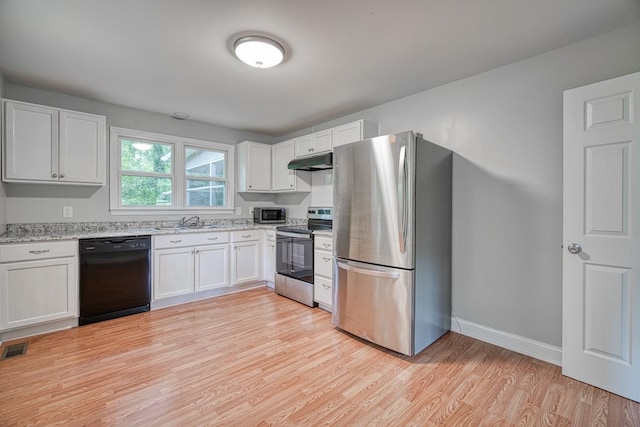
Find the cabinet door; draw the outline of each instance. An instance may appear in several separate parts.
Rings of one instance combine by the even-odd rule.
[[[260,271],[260,245],[259,241],[251,241],[247,242],[237,243],[233,244],[232,259],[233,283],[235,285],[261,280]]]
[[[9,329],[78,316],[78,303],[77,262],[75,256],[62,258],[0,264],[0,329]]]
[[[195,291],[210,289],[228,286],[229,245],[225,244],[221,245],[216,245],[196,247],[195,252]]]
[[[6,102],[5,142],[4,179],[8,181],[22,180],[31,181],[57,181],[58,171],[58,110],[41,106],[20,103]]]
[[[288,163],[295,158],[294,140],[289,140],[272,146],[272,190],[279,191],[291,190],[295,189],[295,170],[288,170]]]
[[[166,249],[154,251],[153,260],[153,299],[155,300],[190,293],[194,291],[194,250],[191,246],[186,248]]]
[[[271,190],[271,146],[266,144],[250,144],[247,148],[248,152],[247,157],[248,190],[252,191],[267,191]]]
[[[305,135],[305,136],[294,139],[295,151],[295,157],[302,157],[307,156],[313,154],[313,144],[312,135]]]
[[[59,116],[60,134],[59,157],[59,181],[96,184],[104,184],[105,176],[105,154],[106,122],[105,117],[69,111],[60,111]]]
[[[317,132],[313,134],[313,154],[316,154],[324,152],[328,152],[332,150],[332,138],[331,129],[323,131]]]
[[[360,141],[362,138],[362,127],[363,123],[362,120],[346,124],[332,129],[332,146],[334,147],[342,145],[353,142]]]
[[[265,270],[264,279],[273,284],[275,280],[274,278],[275,274],[276,254],[276,243],[272,241],[267,241],[265,245]]]

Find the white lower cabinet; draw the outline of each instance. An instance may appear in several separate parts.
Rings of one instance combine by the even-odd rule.
[[[260,230],[247,230],[245,231],[237,231],[231,232],[231,257],[232,285],[238,285],[261,280],[261,267]]]
[[[194,292],[194,247],[182,247],[184,248],[165,249],[155,250],[153,258],[154,271],[153,278],[153,298],[154,300],[186,294]]]
[[[206,290],[227,286],[229,283],[228,273],[229,255],[229,244],[219,244],[208,246],[196,247],[195,252],[195,291]]]
[[[331,312],[332,304],[333,261],[332,248],[332,238],[327,236],[315,236],[314,241],[314,301],[317,302],[319,307]]]
[[[274,288],[276,268],[276,230],[265,230],[265,239],[264,270],[264,278],[267,282],[267,287]]]
[[[229,244],[228,246],[229,233],[224,232],[154,236],[153,265],[153,299],[156,300],[188,294],[199,291],[228,286]]]
[[[60,242],[9,244],[0,246],[0,330],[7,330],[44,323],[57,320],[78,318],[78,246],[77,241]]]

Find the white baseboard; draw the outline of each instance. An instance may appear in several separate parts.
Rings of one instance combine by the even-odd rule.
[[[561,348],[527,338],[491,328],[472,322],[457,318],[453,315],[451,325],[451,331],[455,332],[514,351],[529,356],[558,366],[562,366],[562,350]]]

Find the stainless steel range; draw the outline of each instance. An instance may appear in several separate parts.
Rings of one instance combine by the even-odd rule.
[[[332,230],[333,211],[332,207],[309,207],[307,215],[308,222],[306,226],[280,226],[276,228],[276,260],[275,293],[290,298],[311,307],[315,306],[314,299],[314,288],[313,284],[314,276],[313,266],[314,262],[313,256],[314,250],[314,231],[325,230]]]

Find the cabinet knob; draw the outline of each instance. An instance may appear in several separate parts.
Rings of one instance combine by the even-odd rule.
[[[64,178],[66,176],[64,174],[60,174],[60,178]]]
[[[54,173],[50,176],[53,178],[57,178],[57,174],[55,173]]]
[[[252,185],[249,185],[249,188],[252,188]]]
[[[293,188],[293,184],[290,184],[290,187]]]

